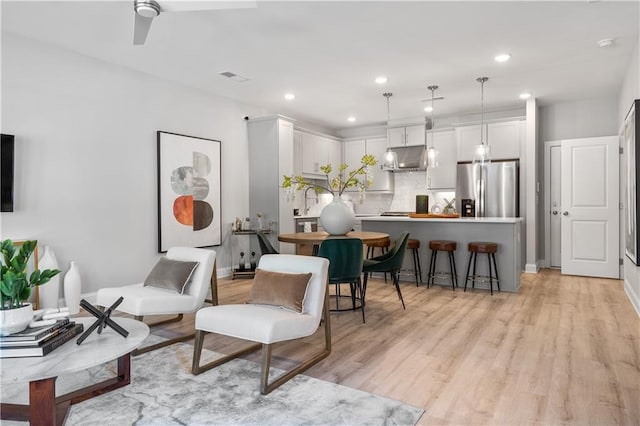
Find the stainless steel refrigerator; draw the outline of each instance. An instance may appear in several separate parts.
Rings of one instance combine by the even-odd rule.
[[[519,161],[513,160],[506,161],[494,161],[483,165],[467,163],[458,163],[457,168],[456,201],[456,207],[461,216],[490,217],[519,217]]]

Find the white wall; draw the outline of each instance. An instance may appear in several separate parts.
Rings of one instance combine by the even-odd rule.
[[[218,269],[229,267],[228,234],[233,217],[248,215],[248,148],[245,123],[242,117],[264,115],[265,111],[161,80],[145,74],[13,35],[2,34],[2,133],[16,134],[15,212],[1,214],[0,238],[33,239],[52,247],[63,270],[67,270],[70,260],[75,260],[81,269],[84,293],[94,292],[101,287],[139,282],[144,278],[157,259],[156,130],[222,140],[222,199],[223,247],[214,247],[218,254]]]
[[[609,136],[617,134],[619,125],[617,113],[618,105],[618,98],[614,94],[603,98],[585,99],[577,101],[557,103],[541,106],[539,110],[539,120],[541,124],[539,138],[540,142],[565,139],[588,137]]]
[[[628,65],[618,98],[618,113],[617,115],[619,127],[623,122],[628,112],[633,100],[640,98],[640,74],[639,70],[640,54],[640,35],[639,37],[638,44]],[[624,256],[624,274],[625,290],[631,302],[640,316],[640,268],[630,261],[628,257]],[[623,171],[623,176],[627,174]],[[636,138],[640,137],[636,134]]]

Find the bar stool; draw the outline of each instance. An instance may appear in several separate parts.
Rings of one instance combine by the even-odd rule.
[[[452,290],[455,291],[455,289],[458,285],[457,280],[457,271],[455,261],[454,253],[457,248],[457,244],[455,241],[445,240],[432,240],[428,242],[431,250],[431,257],[427,285],[428,288],[434,284],[434,279],[437,274],[444,275],[444,274],[452,276],[451,277]],[[439,251],[447,252],[449,261],[450,273],[436,273],[436,267],[437,255]]]
[[[475,288],[475,282],[476,278],[481,278],[486,279],[486,276],[480,276],[476,275],[477,253],[486,253],[487,255],[489,270],[490,293],[493,295],[493,286],[492,263],[493,261],[493,266],[498,292],[500,289],[499,280],[497,270],[497,266],[495,257],[498,247],[497,243],[489,242],[470,242],[468,245],[468,250],[470,253],[465,282],[464,291],[466,291],[468,281],[471,277],[472,283],[472,288]],[[469,273],[472,260],[473,260],[473,275],[469,276]]]
[[[407,245],[407,249],[412,251],[414,271],[416,283],[416,286],[423,282],[422,279],[422,273],[419,254],[420,241],[416,239],[409,239]]]
[[[388,237],[379,241],[367,243],[367,259],[372,259],[375,255],[375,248],[380,248],[381,254],[384,254],[389,252],[390,243],[390,239]],[[387,274],[385,271],[384,276],[385,284],[387,281]]]

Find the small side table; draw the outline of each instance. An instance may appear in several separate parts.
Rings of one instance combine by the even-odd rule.
[[[235,267],[234,261],[233,244],[231,244],[231,253],[232,275],[232,279],[241,278],[252,278],[256,275],[254,270],[241,270]],[[256,236],[256,230],[248,230],[238,231],[232,230],[231,235],[235,236],[246,235],[250,236],[252,235]],[[262,233],[266,234],[270,234],[272,230],[261,230]]]

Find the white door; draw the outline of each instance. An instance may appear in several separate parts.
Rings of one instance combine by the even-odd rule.
[[[561,267],[561,226],[562,218],[561,191],[561,146],[550,146],[550,157],[549,161],[550,177],[550,210],[548,213],[550,217],[550,267]]]
[[[561,187],[562,221],[562,236],[561,253],[563,274],[619,278],[619,157],[618,140],[616,136],[567,140],[562,141]]]

